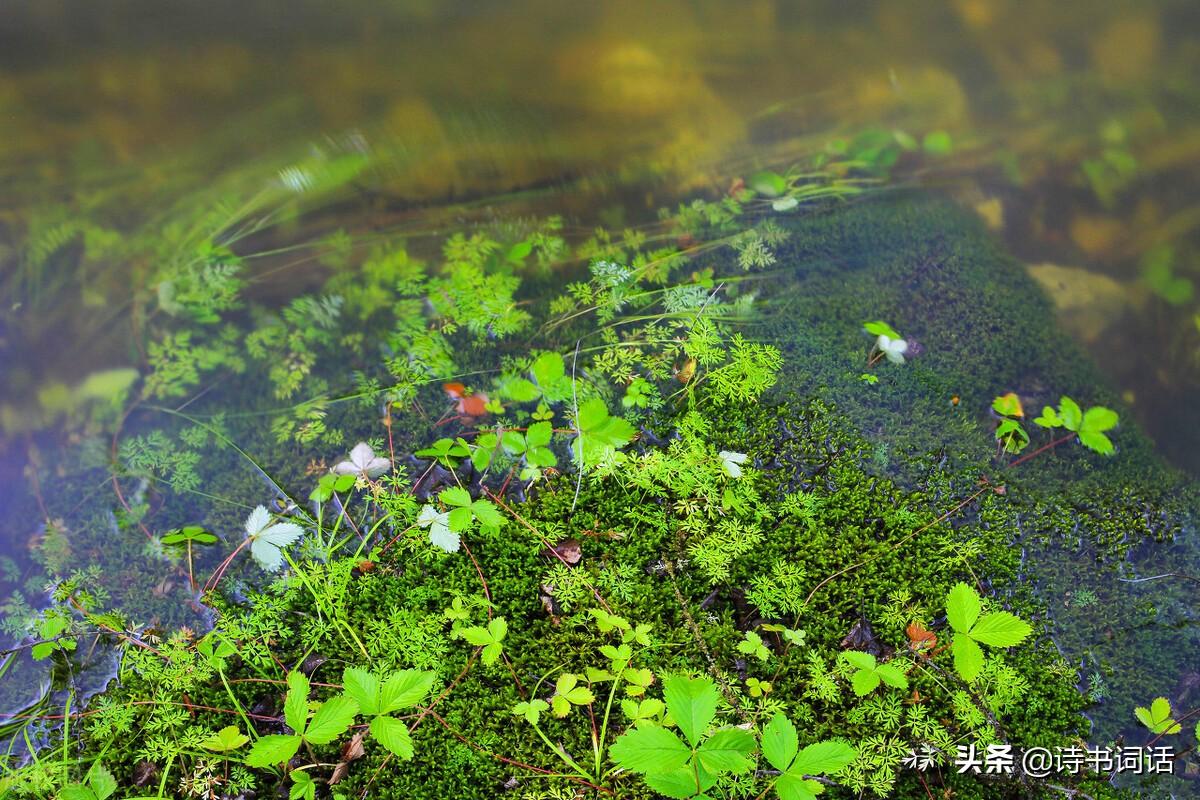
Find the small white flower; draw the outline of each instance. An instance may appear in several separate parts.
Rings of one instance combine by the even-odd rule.
[[[360,442],[352,449],[349,459],[338,463],[332,470],[337,475],[363,475],[369,478],[375,478],[387,472],[392,468],[389,459],[377,456],[369,445],[364,442]]]
[[[886,357],[891,362],[897,364],[901,364],[905,363],[904,355],[908,350],[909,345],[906,340],[899,338],[894,339],[886,335],[882,334],[877,337],[876,346]]]
[[[424,505],[417,519],[417,523],[420,527],[429,528],[430,540],[433,545],[448,552],[457,552],[460,547],[460,536],[449,528],[449,522],[450,512],[439,512],[434,505]]]
[[[743,473],[740,465],[744,464],[748,458],[747,454],[730,451],[720,451],[718,455],[721,459],[724,470],[729,477],[734,478],[740,477]]]
[[[797,207],[799,203],[797,198],[793,197],[784,197],[773,201],[772,206],[773,210],[777,212],[784,212],[789,211]]]

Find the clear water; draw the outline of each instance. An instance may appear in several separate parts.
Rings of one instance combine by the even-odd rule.
[[[902,182],[949,194],[977,211],[1055,299],[1064,329],[1092,352],[1168,460],[1200,475],[1200,307],[1200,196],[1196,190],[1200,151],[1200,42],[1194,3],[1102,2],[1083,7],[1047,1],[962,0],[925,4],[743,2],[570,4],[524,0],[494,6],[468,2],[208,3],[189,6],[132,1],[105,4],[34,0],[7,3],[0,21],[0,472],[1,590],[36,594],[38,571],[28,552],[46,533],[37,477],[56,448],[81,436],[62,399],[96,371],[140,366],[135,332],[145,321],[131,291],[153,277],[160,232],[247,188],[265,184],[314,151],[341,155],[369,149],[373,163],[353,190],[305,216],[251,236],[253,296],[277,302],[316,286],[324,267],[285,248],[338,229],[412,232],[414,245],[463,223],[505,215],[562,214],[571,233],[650,222],[656,209],[692,195],[714,196],[754,168],[788,165],[867,128],[949,134],[950,152],[897,173]],[[1098,660],[1114,638],[1196,623],[1194,602],[1107,634],[1100,623],[1109,612],[1157,596],[1159,583],[1129,584],[1097,571],[1098,604],[1061,601],[1059,615],[1096,628],[1070,641],[1077,658]],[[118,255],[70,226],[79,219],[99,220],[112,233],[144,245]],[[1148,548],[1125,574],[1147,576],[1177,568],[1176,550]],[[49,685],[35,667],[12,664],[30,677],[8,707],[32,704]]]

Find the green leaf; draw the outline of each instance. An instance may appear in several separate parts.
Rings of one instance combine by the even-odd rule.
[[[971,639],[969,635],[964,633],[959,633],[953,637],[951,649],[953,654],[955,667],[961,677],[968,682],[972,682],[977,678],[983,667],[984,661],[984,654],[978,643]]]
[[[679,800],[696,797],[699,790],[693,770],[686,766],[669,771],[652,773],[645,776],[645,782],[652,790],[661,795]]]
[[[1066,429],[1073,431],[1078,431],[1082,420],[1082,412],[1078,404],[1072,398],[1063,395],[1060,399],[1059,414]]]
[[[751,190],[768,197],[777,197],[787,192],[788,182],[784,177],[775,172],[767,170],[754,173],[747,179],[746,184]]]
[[[86,779],[98,800],[105,800],[114,793],[117,787],[117,781],[109,770],[97,761],[89,770]]]
[[[1085,413],[1081,423],[1080,430],[1104,431],[1113,428],[1118,424],[1119,416],[1114,410],[1101,406],[1096,406],[1088,409]]]
[[[883,682],[892,687],[902,689],[907,689],[909,684],[907,678],[901,669],[891,664],[879,664],[875,673]]]
[[[787,771],[798,751],[798,733],[793,723],[783,713],[777,713],[762,731],[762,754],[774,768],[781,771]]]
[[[851,686],[856,695],[863,696],[873,691],[880,685],[881,679],[877,672],[869,670],[858,670],[851,677]]]
[[[372,737],[390,752],[402,760],[410,760],[414,754],[414,747],[408,728],[402,721],[390,716],[376,716],[371,722],[369,727]]]
[[[775,785],[780,800],[816,800],[818,794],[822,792],[823,787],[819,782],[803,778],[795,774],[789,773],[780,776]]]
[[[841,658],[859,669],[872,671],[876,668],[877,662],[876,658],[872,654],[855,650],[848,650],[841,653]]]
[[[1010,647],[1020,643],[1031,633],[1032,628],[1028,623],[1012,614],[1007,612],[994,612],[981,617],[970,630],[968,635],[980,643],[996,647]]]
[[[469,507],[473,501],[470,494],[465,488],[459,487],[452,487],[444,490],[439,494],[439,498],[445,505],[460,507]]]
[[[315,744],[327,744],[342,734],[350,727],[359,711],[358,705],[353,698],[345,695],[338,695],[321,704],[314,714],[303,736],[305,741]]]
[[[697,757],[703,768],[713,773],[739,773],[747,771],[753,766],[753,762],[746,756],[755,749],[755,740],[750,732],[737,728],[726,728],[715,732],[703,742],[697,750]]]
[[[286,724],[297,734],[303,733],[308,715],[308,697],[310,690],[310,683],[308,678],[296,669],[287,674],[288,689],[284,705],[284,716]]]
[[[673,733],[665,728],[654,726],[633,729],[626,732],[616,739],[610,749],[611,758],[622,768],[639,773],[663,773],[683,767],[691,757],[691,750]]]
[[[247,756],[244,763],[248,766],[262,768],[284,763],[290,760],[298,751],[302,741],[300,735],[268,735],[262,737],[255,742]]]
[[[689,678],[682,676],[668,676],[663,679],[663,694],[670,714],[683,734],[693,747],[697,747],[705,730],[714,718],[719,700],[719,693],[712,681],[707,678]]]
[[[246,735],[242,734],[236,725],[229,725],[198,743],[202,748],[218,752],[228,752],[239,748],[250,741]]]
[[[436,673],[432,671],[402,670],[389,676],[384,682],[380,691],[379,714],[387,714],[416,705],[427,695],[436,678]]]
[[[965,583],[960,582],[953,587],[948,595],[946,612],[948,621],[954,630],[965,633],[970,630],[978,618],[981,610],[981,601],[978,595],[972,587]]]
[[[565,363],[563,358],[559,353],[547,352],[538,357],[531,366],[531,372],[534,378],[543,389],[552,385],[565,376]]]
[[[382,713],[379,708],[379,701],[381,682],[378,676],[371,672],[360,668],[348,668],[343,671],[343,686],[345,693],[356,701],[360,710],[364,715],[371,716]]]
[[[68,784],[58,793],[59,800],[99,800],[92,789],[82,784]]]
[[[866,332],[872,335],[877,336],[882,335],[894,340],[903,338],[898,332],[885,322],[881,321],[865,322],[863,327]]]
[[[583,462],[593,464],[608,451],[621,448],[631,441],[635,433],[635,428],[627,421],[621,418],[610,416],[604,401],[598,398],[593,398],[580,405],[576,421],[578,436],[571,442],[572,450],[578,462],[582,457]]]
[[[476,500],[471,504],[470,509],[478,521],[486,528],[497,529],[503,525],[504,520],[498,508],[491,502],[487,500]]]
[[[1112,442],[1105,434],[1099,432],[1082,430],[1078,432],[1079,439],[1082,444],[1090,449],[1103,455],[1110,455],[1115,452],[1115,448]]]
[[[789,772],[793,774],[818,775],[837,773],[855,760],[857,753],[854,747],[840,740],[827,740],[810,745],[802,749],[793,762]]]
[[[302,770],[294,770],[291,774],[293,783],[289,791],[289,800],[315,800],[316,787],[315,783],[309,774]]]
[[[530,724],[537,724],[541,714],[550,708],[549,704],[545,701],[539,698],[535,698],[529,701],[518,703],[512,710],[513,714],[524,717]]]
[[[1151,704],[1150,708],[1137,707],[1134,712],[1137,719],[1153,733],[1158,734],[1172,735],[1181,732],[1182,728],[1180,724],[1172,718],[1172,711],[1169,700],[1164,697],[1157,697]]]
[[[526,378],[516,377],[503,382],[501,393],[505,396],[517,403],[531,402],[540,396],[541,392],[537,386]]]
[[[545,447],[550,443],[553,432],[553,426],[548,422],[543,421],[532,424],[528,427],[525,438],[529,448],[540,447]]]

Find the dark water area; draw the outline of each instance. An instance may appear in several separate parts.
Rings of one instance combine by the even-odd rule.
[[[741,2],[568,4],[531,0],[496,5],[472,2],[108,3],[6,2],[0,23],[0,481],[0,642],[19,643],[57,579],[82,569],[142,626],[204,630],[210,622],[176,557],[168,568],[156,537],[209,512],[233,531],[265,495],[289,502],[268,475],[309,479],[326,466],[300,443],[280,462],[258,464],[206,428],[223,408],[235,428],[310,397],[250,398],[232,370],[220,370],[193,392],[129,412],[127,392],[150,372],[149,333],[172,321],[185,283],[170,269],[197,239],[211,234],[244,261],[245,299],[276,310],[341,274],[353,276],[373,247],[402,239],[413,258],[435,261],[448,235],[474,226],[513,229],[558,214],[563,239],[579,244],[599,226],[664,237],[657,211],[695,198],[720,199],[755,172],[857,154],[870,163],[871,189],[933,195],[967,211],[1043,290],[1064,336],[1087,355],[1164,462],[1200,480],[1200,131],[1200,9],[1188,1],[1075,3],[962,0],[923,4]],[[1115,560],[1086,543],[1022,543],[1058,632],[1055,639],[1093,701],[1097,735],[1112,739],[1135,722],[1111,697],[1168,695],[1200,702],[1196,671],[1158,670],[1154,652],[1196,653],[1200,548],[1193,523],[1168,543],[1148,543]],[[19,651],[0,665],[0,711],[35,713],[60,704],[66,687],[86,696],[115,675],[117,659],[98,649],[84,674],[67,679]],[[192,483],[168,502],[148,478],[112,479],[121,437],[144,436],[161,427],[195,439],[200,466],[162,456],[163,469],[220,473],[219,485]],[[553,263],[539,277],[550,295],[580,263]],[[324,387],[338,399],[356,391],[350,365]],[[899,476],[885,437],[879,434],[879,472]],[[1044,385],[1011,385],[1002,390],[1055,401]],[[194,570],[207,576],[225,553],[200,552]],[[227,317],[248,328],[260,312],[238,309]],[[76,496],[46,496],[69,476]],[[396,432],[416,447],[430,429]],[[962,412],[987,421],[986,401]]]

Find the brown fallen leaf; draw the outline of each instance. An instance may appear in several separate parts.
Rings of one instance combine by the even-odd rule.
[[[906,627],[906,633],[909,639],[910,647],[914,651],[922,653],[932,649],[937,645],[937,635],[927,629],[919,622],[914,621]]]
[[[338,762],[329,780],[330,785],[336,784],[347,776],[350,762],[360,758],[366,753],[363,744],[364,733],[360,730],[342,745],[339,764]]]
[[[580,543],[577,539],[569,538],[553,546],[543,549],[541,553],[544,557],[561,561],[569,566],[575,566],[582,560],[582,552]]]

